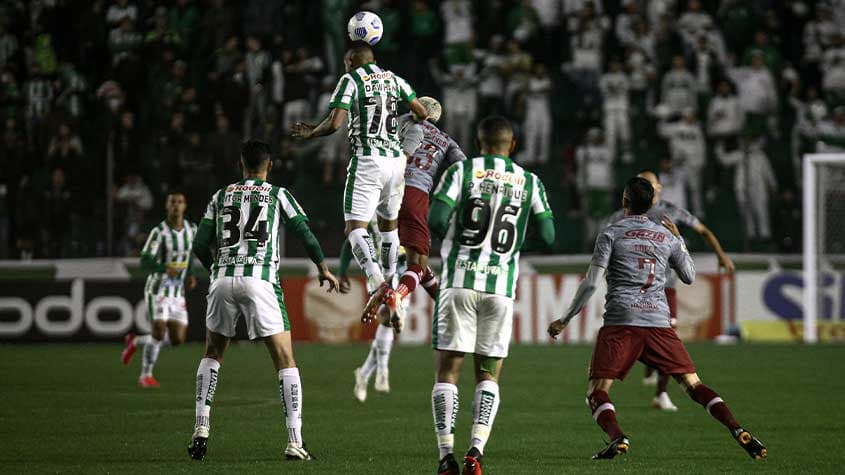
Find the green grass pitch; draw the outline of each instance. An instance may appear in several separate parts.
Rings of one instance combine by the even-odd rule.
[[[365,345],[331,346],[301,344],[294,347],[304,385],[304,438],[319,460],[309,463],[288,463],[281,460],[286,434],[276,378],[263,344],[234,344],[226,355],[212,412],[212,431],[206,461],[192,462],[185,453],[194,418],[194,375],[201,349],[197,344],[162,351],[156,375],[163,387],[155,391],[135,388],[140,353],[128,369],[119,364],[119,345],[1,345],[0,352],[0,469],[4,473],[330,473],[343,474],[398,473],[435,473],[437,454],[430,404],[433,369],[431,350],[424,347],[395,347],[391,364],[391,395],[372,393],[363,406],[352,398],[352,371],[368,351]],[[702,344],[689,346],[702,379],[722,395],[740,421],[768,446],[770,459],[754,463],[729,436],[728,432],[672,384],[669,391],[681,411],[671,415],[648,409],[652,388],[642,387],[640,366],[611,392],[623,430],[631,437],[632,449],[628,455],[611,461],[590,461],[590,455],[603,446],[603,434],[593,422],[584,403],[589,346],[515,347],[505,364],[501,385],[502,403],[485,458],[485,473],[496,474],[639,472],[643,473],[766,472],[842,473],[845,382],[845,346],[717,346]],[[468,442],[473,384],[468,366],[459,385],[461,402],[455,450],[462,454]]]

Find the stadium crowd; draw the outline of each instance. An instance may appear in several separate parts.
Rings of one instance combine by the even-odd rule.
[[[342,68],[347,19],[357,10],[369,9],[379,14],[387,28],[375,51],[381,64],[406,78],[420,94],[439,96],[445,108],[441,126],[471,155],[475,122],[489,113],[503,113],[519,125],[520,145],[517,160],[537,172],[549,188],[549,196],[559,216],[558,252],[589,250],[597,229],[616,208],[623,183],[634,173],[647,167],[659,172],[665,198],[690,209],[720,233],[727,250],[796,252],[800,247],[800,154],[845,148],[845,2],[797,0],[327,0],[312,1],[227,0],[1,0],[0,5],[0,112],[3,122],[0,143],[0,258],[47,258],[137,254],[149,226],[160,219],[166,191],[181,188],[189,198],[189,218],[198,219],[211,192],[237,178],[238,143],[249,136],[269,141],[275,152],[272,182],[295,189],[328,251],[336,251],[342,241],[340,205],[347,152],[344,136],[338,135],[312,143],[294,142],[286,131],[294,121],[315,121],[327,112],[326,104]],[[108,243],[106,211],[109,200],[116,206],[114,240]]]

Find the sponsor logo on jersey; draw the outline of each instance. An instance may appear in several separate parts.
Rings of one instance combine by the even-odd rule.
[[[525,176],[506,172],[500,172],[495,170],[491,170],[476,170],[474,175],[476,179],[488,179],[515,185],[523,185],[525,182]]]
[[[267,191],[272,187],[268,184],[264,184],[262,185],[229,185],[227,188],[227,192],[234,192],[257,191]]]
[[[666,234],[657,231],[642,229],[633,229],[625,232],[625,239],[644,239],[653,241],[661,243],[665,240]]]
[[[361,76],[362,80],[365,82],[373,80],[392,80],[394,77],[393,73],[389,71],[381,71],[383,72],[378,72],[370,74],[365,74]]]
[[[471,261],[464,259],[458,259],[455,264],[457,269],[460,269],[485,274],[490,274],[500,276],[508,274],[508,269],[504,267],[479,264],[475,261]]]

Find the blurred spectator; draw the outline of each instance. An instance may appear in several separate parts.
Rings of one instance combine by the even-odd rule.
[[[624,6],[624,10],[616,16],[614,31],[617,39],[622,45],[633,45],[635,42],[635,32],[634,27],[637,21],[641,19],[640,14],[640,6],[638,2],[634,1],[629,1]]]
[[[746,114],[746,130],[755,135],[762,135],[773,128],[776,117],[770,114],[776,111],[778,103],[777,94],[774,80],[769,70],[765,68],[762,54],[758,53],[751,55],[751,67],[732,68],[728,70],[728,74],[738,87],[740,104]]]
[[[19,48],[19,43],[16,37],[7,31],[4,23],[0,22],[0,67],[4,67],[14,59],[18,52]]]
[[[40,125],[41,121],[46,114],[50,111],[54,97],[53,82],[50,77],[43,73],[37,65],[33,64],[30,71],[29,79],[24,86],[26,105],[25,115],[27,122],[27,135],[32,137],[36,127]]]
[[[550,152],[552,127],[551,96],[553,89],[553,83],[546,70],[545,65],[539,63],[534,65],[532,75],[527,83],[525,91],[525,118],[523,124],[523,151],[519,160],[521,164],[529,166],[543,165],[548,161]]]
[[[444,113],[443,128],[462,148],[467,149],[472,145],[475,138],[472,128],[477,112],[477,91],[476,84],[477,78],[471,65],[457,65],[451,67],[450,72],[442,72],[437,68],[433,66],[433,75],[442,88],[442,102],[444,106]]]
[[[459,50],[465,49],[472,40],[474,35],[472,12],[472,6],[468,0],[444,0],[440,5],[440,9],[441,17],[444,23],[444,43],[447,49],[446,57],[463,54]]]
[[[199,23],[199,10],[192,4],[192,0],[176,0],[174,5],[170,7],[168,13],[170,30],[182,40],[182,52],[190,52],[193,45],[194,35]]]
[[[687,197],[689,177],[685,167],[679,165],[670,157],[663,156],[659,162],[658,175],[662,189],[661,194],[661,200],[667,201],[685,209],[688,209],[688,201]]]
[[[246,63],[242,60],[235,64],[233,71],[224,77],[217,87],[220,108],[229,119],[233,130],[243,131],[244,105],[248,103],[250,96],[250,90],[245,76]]]
[[[817,128],[817,138],[820,142],[817,149],[818,152],[841,152],[845,151],[845,106],[839,106],[833,110],[832,117],[828,120],[821,120]]]
[[[106,15],[106,20],[111,27],[116,27],[125,19],[130,19],[134,24],[138,19],[138,10],[136,6],[128,0],[114,0],[113,4],[109,6]]]
[[[184,113],[175,110],[170,117],[168,129],[161,133],[158,138],[158,147],[154,167],[157,172],[156,176],[162,181],[159,185],[159,192],[178,186],[182,183],[183,171],[180,166],[183,160],[183,156],[188,145],[188,140]]]
[[[744,122],[744,113],[730,83],[724,79],[719,82],[718,89],[718,94],[709,103],[707,118],[707,123],[708,135],[718,143],[728,139],[738,137],[742,129]]]
[[[125,183],[115,190],[114,198],[123,208],[120,214],[124,221],[124,234],[118,238],[123,249],[124,255],[136,255],[139,241],[147,213],[153,206],[153,194],[138,174],[131,174],[126,177]]]
[[[231,129],[229,120],[225,114],[220,113],[216,115],[215,124],[215,131],[208,137],[207,142],[209,147],[209,151],[212,157],[211,162],[214,166],[216,183],[227,183],[236,179],[240,174],[239,166],[240,144],[241,143],[240,136]]]
[[[60,168],[67,170],[80,170],[83,153],[82,143],[80,137],[73,132],[68,124],[64,123],[58,126],[56,133],[50,141],[47,151],[47,156],[48,164],[51,169]],[[71,177],[72,181],[78,177]]]
[[[537,50],[540,56],[538,59],[548,64],[559,64],[560,56],[563,13],[562,4],[559,0],[531,0],[531,5],[536,12],[541,29],[541,39],[540,46]]]
[[[832,44],[825,52],[823,56],[823,65],[822,88],[825,92],[826,97],[829,102],[836,105],[845,105],[845,37],[842,33],[838,33],[833,36]]]
[[[748,136],[743,141],[742,146],[732,152],[717,149],[717,158],[726,166],[736,166],[734,188],[736,195],[737,204],[744,221],[746,238],[751,241],[769,241],[771,237],[771,229],[769,213],[770,196],[777,191],[777,181],[768,158],[763,149],[763,142],[758,137]]]
[[[606,145],[601,129],[593,128],[588,131],[583,144],[576,149],[577,182],[582,200],[585,219],[585,231],[584,242],[591,244],[594,240],[601,222],[609,216],[616,208],[613,202],[613,193],[615,181],[614,166],[614,160],[610,148]]]
[[[141,139],[136,123],[135,115],[129,111],[125,111],[120,114],[120,118],[114,139],[114,151],[115,175],[119,177],[125,176],[132,169],[137,169],[140,163],[141,157],[140,153]]]
[[[804,61],[810,69],[809,74],[817,75],[824,55],[824,51],[832,45],[834,36],[839,33],[839,26],[835,23],[832,10],[828,4],[820,3],[816,8],[816,17],[805,25],[803,33],[804,57]]]
[[[237,64],[242,58],[242,53],[240,49],[240,42],[237,36],[230,36],[222,46],[215,51],[215,57],[214,68],[209,77],[213,80],[217,80],[231,73],[235,68]]]
[[[788,189],[782,192],[778,201],[774,208],[775,212],[773,229],[776,240],[777,252],[786,253],[800,253],[802,250],[802,238],[801,234],[802,222],[802,214],[799,200],[794,190]]]
[[[702,5],[700,0],[690,0],[687,5],[687,10],[680,17],[677,24],[679,30],[687,44],[691,46],[696,44],[700,35],[704,30],[706,25],[713,23],[712,17],[702,9]]]
[[[152,20],[153,24],[153,28],[147,33],[144,40],[148,48],[150,48],[155,51],[161,48],[166,47],[177,49],[181,48],[183,39],[178,32],[170,29],[166,7],[158,7]]]
[[[332,185],[343,180],[343,172],[349,152],[349,144],[347,136],[347,124],[344,122],[339,130],[333,134],[321,139],[319,154],[319,159],[323,166],[322,181],[324,185]],[[322,90],[317,102],[318,106],[314,119],[315,124],[322,118],[328,110],[335,84],[335,77],[328,76],[323,79]]]
[[[247,51],[245,56],[247,85],[250,90],[250,98],[245,115],[244,130],[244,136],[251,136],[256,121],[260,122],[266,114],[267,90],[264,85],[270,83],[270,67],[271,59],[269,53],[263,49],[261,40],[255,36],[249,36],[246,43]]]
[[[598,16],[593,2],[586,2],[573,22],[570,34],[571,63],[564,66],[564,70],[570,72],[574,80],[580,89],[593,95],[598,95],[598,83],[602,68],[605,31],[609,24],[607,18]]]
[[[478,91],[480,104],[480,115],[485,116],[495,114],[502,114],[504,110],[505,82],[505,75],[507,67],[506,58],[504,52],[504,40],[501,36],[495,35],[490,38],[488,50],[476,50],[475,54],[480,66]]]
[[[661,103],[668,108],[669,114],[680,114],[685,108],[691,108],[695,111],[697,108],[697,94],[698,84],[695,78],[687,69],[686,61],[683,56],[677,54],[672,61],[672,69],[663,78],[661,85]]]
[[[764,64],[769,70],[773,77],[779,77],[783,65],[783,61],[781,53],[775,46],[771,44],[768,35],[762,31],[757,31],[754,36],[754,45],[746,51],[744,64],[751,65],[753,61],[754,56],[760,55]]]
[[[628,156],[631,138],[630,116],[628,92],[630,87],[630,83],[621,63],[617,58],[613,58],[609,65],[609,71],[602,76],[600,83],[603,99],[604,127],[607,142],[612,156],[616,157],[617,143],[621,143],[621,149],[624,155]]]
[[[428,70],[428,60],[436,55],[438,43],[438,34],[440,30],[440,21],[435,12],[426,0],[415,0],[411,11],[410,32],[411,42],[418,51],[419,55],[408,55],[405,60],[409,74],[408,80],[419,90],[427,90],[434,86]]]
[[[15,118],[7,118],[3,121],[5,126],[0,137],[0,260],[8,257],[11,246],[13,218],[16,207],[18,195],[17,191],[22,179],[22,173],[25,161],[25,141],[17,127]]]
[[[44,258],[60,258],[65,256],[64,249],[71,230],[74,197],[67,186],[64,168],[53,168],[50,185],[43,193],[43,211],[40,237]]]
[[[302,47],[293,52],[287,52],[282,55],[289,58],[284,69],[285,79],[284,99],[286,103],[283,118],[284,127],[288,128],[296,122],[309,120],[312,114],[309,93],[316,76],[323,70],[323,63],[319,56],[314,55],[308,47]]]
[[[20,110],[21,100],[21,93],[15,75],[9,70],[3,70],[0,76],[0,118],[4,119],[17,117]]]
[[[705,35],[701,35],[696,39],[693,55],[692,69],[695,74],[696,79],[700,96],[709,97],[712,90],[712,86],[722,75],[722,68],[718,56],[709,43],[709,38]]]
[[[508,13],[507,22],[507,29],[512,32],[512,37],[521,43],[526,44],[537,37],[541,25],[538,13],[534,8],[531,0],[523,0],[517,2],[513,5]]]
[[[86,101],[86,94],[88,85],[85,79],[77,69],[75,65],[69,62],[63,62],[60,69],[59,88],[57,94],[56,103],[64,108],[72,118],[78,120],[82,118],[85,112],[84,106]]]
[[[687,107],[682,112],[682,120],[671,123],[664,122],[659,125],[659,132],[662,137],[668,140],[672,160],[676,166],[683,168],[683,172],[688,178],[688,183],[693,214],[703,217],[705,213],[702,199],[703,187],[703,171],[706,164],[706,144],[703,132],[699,123],[694,109]]]
[[[208,0],[207,7],[203,12],[200,27],[200,46],[204,54],[210,54],[219,48],[223,46],[227,39],[231,37],[234,30],[234,22],[236,17],[232,7],[226,5],[224,0]]]
[[[128,17],[123,17],[116,28],[112,29],[109,34],[109,46],[112,56],[112,65],[118,68],[123,60],[134,59],[135,52],[143,43],[143,36],[135,30],[135,21]]]

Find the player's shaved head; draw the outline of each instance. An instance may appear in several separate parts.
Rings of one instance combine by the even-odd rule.
[[[479,146],[482,152],[493,153],[505,155],[509,155],[515,146],[514,135],[514,130],[509,120],[501,116],[491,116],[484,119],[479,123],[477,131]]]
[[[645,214],[652,206],[654,199],[654,189],[650,181],[640,176],[636,176],[628,180],[625,187],[623,197],[623,207],[629,212],[626,214],[637,215]]]
[[[642,178],[648,181],[652,186],[654,190],[653,204],[660,200],[660,194],[662,190],[662,186],[660,182],[657,174],[649,170],[644,170],[637,175],[637,177]]]
[[[375,62],[375,57],[373,49],[368,43],[361,41],[356,41],[351,44],[346,53],[346,59],[349,63],[352,69],[353,69],[365,64]]]
[[[269,145],[262,141],[254,139],[248,139],[242,143],[241,150],[241,161],[245,171],[255,173],[265,171],[271,156],[271,151]]]

